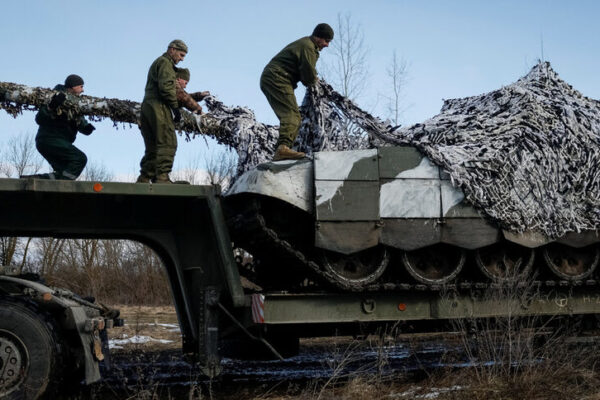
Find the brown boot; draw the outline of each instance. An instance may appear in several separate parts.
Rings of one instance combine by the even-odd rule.
[[[137,183],[150,183],[151,181],[150,177],[144,174],[140,174],[137,179],[136,182]]]
[[[155,184],[190,184],[190,182],[182,180],[172,181],[169,176],[168,174],[159,174],[154,181]]]
[[[304,158],[306,154],[302,152],[298,152],[291,149],[288,146],[284,145],[278,145],[277,149],[273,158],[273,161],[277,161],[289,159],[293,160],[298,159]]]
[[[157,175],[154,181],[155,184],[171,184],[173,183],[170,179],[169,175],[166,173],[161,174]]]

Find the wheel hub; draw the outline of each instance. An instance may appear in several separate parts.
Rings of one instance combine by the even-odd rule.
[[[576,280],[585,279],[593,273],[597,266],[600,260],[600,248],[597,246],[590,246],[582,248],[574,248],[557,243],[553,243],[544,248],[544,256],[546,263],[553,273],[562,279],[571,280]]]
[[[26,375],[25,373],[28,362],[28,358],[25,349],[20,339],[16,337],[11,333],[6,331],[0,331],[0,396],[4,396],[10,393],[19,387],[24,380]]]
[[[466,252],[462,249],[451,246],[441,244],[407,252],[403,252],[402,261],[408,273],[418,282],[430,285],[441,285],[451,282],[460,272],[465,264],[466,256]]]
[[[385,248],[382,247],[365,250],[351,255],[340,254],[324,250],[322,259],[325,269],[336,277],[338,280],[356,285],[366,285],[375,281],[382,275],[386,268],[389,261],[389,255]]]

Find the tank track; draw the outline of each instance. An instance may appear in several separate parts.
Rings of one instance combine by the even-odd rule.
[[[340,279],[335,275],[327,271],[287,240],[282,239],[278,233],[267,224],[265,217],[257,206],[249,206],[244,212],[236,215],[234,225],[236,232],[243,233],[243,236],[253,238],[248,242],[251,248],[259,248],[268,249],[270,254],[292,261],[299,266],[303,267],[313,275],[317,282],[323,282],[342,291],[353,292],[427,291],[440,291],[500,289],[509,285],[505,283],[464,281],[440,285],[430,285],[419,283],[377,282],[366,285],[356,284]],[[518,282],[516,287],[530,287],[536,289],[566,287],[591,287],[598,286],[599,282],[593,279],[571,281],[563,280],[536,280],[532,282]],[[240,274],[246,278],[262,286],[260,281],[256,282],[257,277],[253,272],[254,268],[240,265]]]

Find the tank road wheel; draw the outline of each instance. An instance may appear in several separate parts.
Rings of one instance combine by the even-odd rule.
[[[12,301],[0,300],[0,398],[17,399],[35,399],[41,396],[53,382],[53,378],[60,370],[59,361],[59,347],[47,319],[28,304]]]
[[[475,255],[476,264],[485,276],[496,282],[513,282],[526,277],[530,274],[535,258],[535,250],[527,248],[510,243],[497,243],[492,245],[476,250]]]
[[[322,264],[326,271],[333,275],[336,280],[344,284],[353,286],[358,289],[376,281],[384,272],[389,262],[389,253],[384,247],[379,246],[348,255],[325,250],[322,251]]]
[[[553,243],[546,246],[543,251],[544,259],[546,264],[555,275],[562,279],[570,281],[582,280],[590,276],[596,268],[600,259],[600,247],[594,245],[581,248],[576,248],[557,243]]]
[[[408,252],[403,252],[402,261],[407,271],[413,278],[419,282],[430,285],[439,285],[449,283],[459,274],[463,267],[466,259],[466,252],[462,249],[452,246],[444,244],[439,244]]]

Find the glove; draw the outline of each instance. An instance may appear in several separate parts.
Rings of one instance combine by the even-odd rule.
[[[177,123],[181,120],[181,113],[179,109],[177,108],[173,109],[172,108],[173,116],[173,120],[176,124]]]
[[[190,94],[190,95],[194,100],[199,101],[203,100],[205,97],[210,96],[210,92],[208,91],[204,91],[202,92],[195,92]]]
[[[51,109],[55,109],[62,105],[66,99],[66,94],[62,92],[56,94],[52,97],[50,102],[48,106]]]
[[[87,135],[91,134],[95,129],[95,128],[92,124],[88,124],[79,130],[83,133]]]

